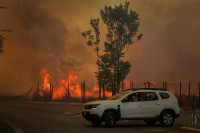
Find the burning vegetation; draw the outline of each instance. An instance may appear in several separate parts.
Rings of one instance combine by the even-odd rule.
[[[78,79],[77,72],[73,70],[70,70],[68,75],[66,78],[62,79],[58,79],[55,81],[51,83],[51,76],[47,71],[49,70],[46,68],[42,68],[40,74],[43,80],[43,84],[42,87],[39,87],[39,83],[38,86],[36,94],[37,96],[35,97],[39,97],[43,99],[51,100],[62,99],[66,99],[75,98],[85,100],[85,98],[98,98],[99,94],[98,95],[99,88],[95,84],[92,90],[89,90],[87,87],[86,89],[85,80],[83,84],[79,84]],[[112,96],[111,92],[107,92],[107,90],[105,94],[107,98]]]

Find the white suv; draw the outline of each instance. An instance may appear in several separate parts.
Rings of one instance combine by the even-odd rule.
[[[89,121],[91,121],[93,125],[97,126],[101,124],[101,122],[105,121],[105,125],[108,127],[114,127],[116,123],[116,121],[121,120],[143,120],[149,125],[154,125],[158,120],[162,126],[172,126],[174,122],[174,119],[179,117],[180,115],[180,111],[177,99],[171,92],[163,89],[153,88],[138,88],[140,89],[135,89],[121,92],[107,100],[103,100],[90,102],[86,103],[82,112],[82,116]]]

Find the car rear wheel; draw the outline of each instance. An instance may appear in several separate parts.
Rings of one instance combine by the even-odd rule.
[[[115,112],[111,111],[110,111],[106,114],[105,119],[105,123],[106,127],[114,127],[116,124],[116,116]]]
[[[160,118],[160,124],[163,126],[172,126],[174,122],[174,113],[170,111],[165,111],[161,113]]]

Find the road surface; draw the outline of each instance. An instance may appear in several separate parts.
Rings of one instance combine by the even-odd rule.
[[[175,120],[174,126],[170,127],[161,127],[158,122],[155,126],[148,126],[142,121],[129,121],[129,120],[117,122],[117,126],[114,128],[106,128],[103,122],[100,127],[95,127],[89,122],[82,118],[81,113],[82,107],[83,109],[83,104],[75,104],[63,103],[51,102],[53,103],[47,102],[42,102],[20,101],[0,101],[0,133],[7,133],[14,132],[12,129],[8,128],[9,124],[3,122],[6,121],[14,125],[20,132],[29,133],[107,133],[105,132],[114,133],[137,133],[142,132],[147,133],[154,132],[154,133],[158,132],[167,133],[176,132],[180,132],[179,128],[183,126],[191,126],[191,113],[182,113],[179,119]]]

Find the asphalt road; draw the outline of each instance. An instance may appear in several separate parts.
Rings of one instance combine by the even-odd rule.
[[[79,104],[57,103],[38,102],[16,101],[0,101],[0,133],[9,133],[14,131],[6,127],[9,126],[1,121],[4,120],[10,122],[23,132],[26,133],[103,133],[107,132],[112,133],[138,133],[142,132],[147,133],[152,132],[156,133],[157,132],[167,133],[176,132],[180,132],[179,128],[183,126],[191,126],[191,113],[181,113],[181,117],[175,120],[174,126],[170,127],[161,127],[158,122],[155,126],[148,126],[142,121],[121,121],[117,122],[117,126],[114,128],[106,128],[103,122],[100,127],[95,127],[89,122],[82,118],[81,111],[84,105]]]

